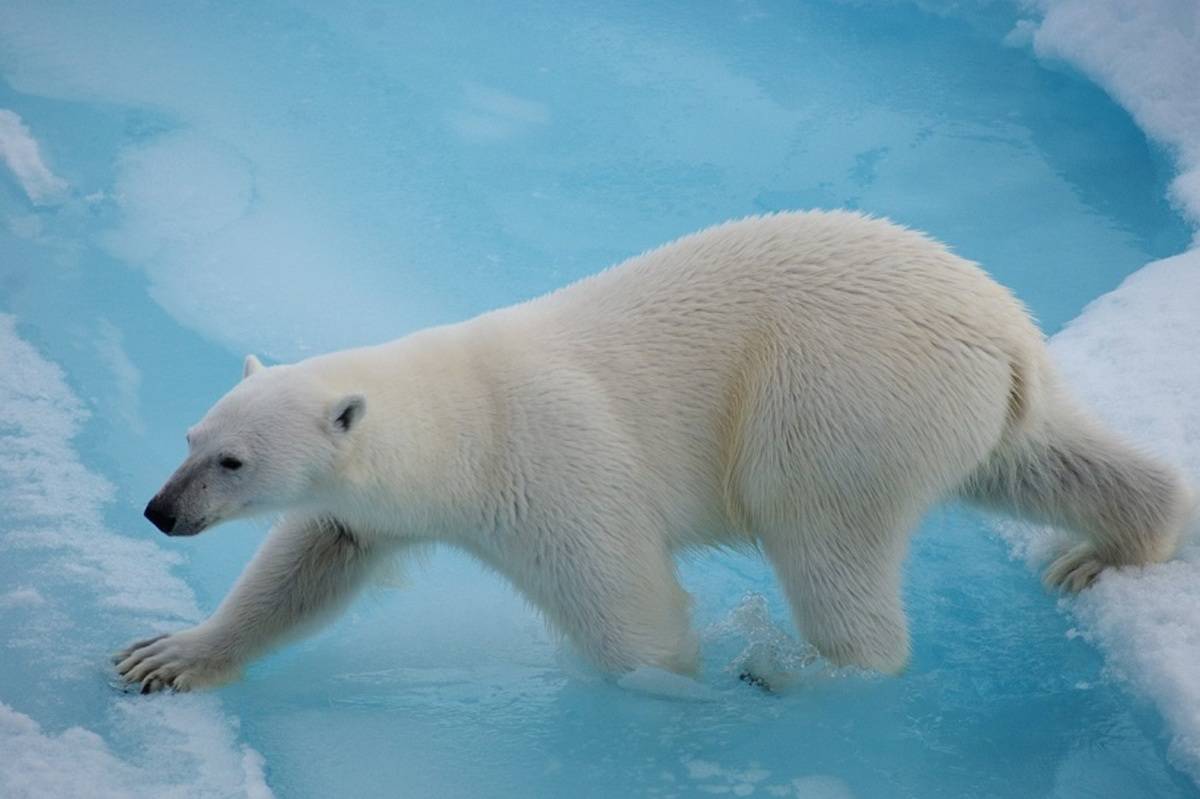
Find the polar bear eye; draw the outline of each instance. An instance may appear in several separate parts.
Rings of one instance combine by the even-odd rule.
[[[242,461],[235,457],[229,456],[222,456],[219,461],[219,465],[223,468],[232,471],[240,469],[243,465]]]

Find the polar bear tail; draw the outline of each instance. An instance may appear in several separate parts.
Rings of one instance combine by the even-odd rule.
[[[1019,409],[1019,414],[1010,414],[1010,428],[986,461],[966,483],[961,494],[969,500],[1031,520],[1063,527],[1083,536],[1085,541],[1051,565],[1046,581],[1078,590],[1090,583],[1104,567],[1166,561],[1175,553],[1183,528],[1195,510],[1193,495],[1178,472],[1120,440],[1071,403],[1045,368],[1042,373],[1034,395],[1010,399],[1010,410]],[[1014,392],[1021,392],[1021,382],[1014,379]]]

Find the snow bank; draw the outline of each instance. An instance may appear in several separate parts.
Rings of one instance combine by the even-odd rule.
[[[72,689],[94,686],[97,671],[109,669],[106,654],[124,642],[105,640],[93,619],[104,618],[106,631],[128,627],[132,634],[177,626],[200,615],[190,588],[171,571],[178,558],[153,544],[120,536],[105,527],[102,515],[115,490],[108,482],[85,467],[70,444],[89,414],[56,367],[16,334],[14,317],[0,314],[0,405],[6,412],[0,427],[0,581],[15,587],[0,596],[0,629],[21,631],[0,642],[0,744],[0,795],[7,797],[92,796],[269,796],[259,754],[237,742],[237,727],[213,696],[172,696],[169,703],[117,693],[98,699],[113,728],[111,744],[94,731],[73,727],[57,733],[47,731],[53,720],[38,721],[12,707],[55,695],[68,702]]]
[[[1112,426],[1184,469],[1194,483],[1200,483],[1200,268],[1200,248],[1150,264],[1086,308],[1082,315],[1051,341],[1052,353],[1071,385]],[[1125,106],[1149,135],[1171,149],[1180,171],[1171,188],[1172,198],[1191,221],[1200,226],[1200,7],[1193,0],[1038,0],[1044,18],[1032,31],[1032,43],[1038,56],[1062,59],[1082,70]],[[1200,782],[1200,577],[1200,543],[1194,528],[1176,561],[1159,566],[1104,574],[1093,589],[1066,604],[1077,619],[1082,632],[1104,650],[1111,671],[1125,678],[1159,708],[1172,734],[1171,752],[1176,764]],[[1046,531],[1006,529],[1019,551],[1045,551]]]
[[[1200,364],[1195,350],[1200,338],[1200,249],[1150,264],[1126,280],[1118,289],[1090,304],[1078,319],[1051,340],[1051,351],[1070,385],[1108,424],[1161,457],[1182,467],[1195,483],[1200,471]],[[1176,561],[1164,565],[1104,573],[1092,589],[1063,605],[1077,618],[1081,632],[1104,651],[1109,669],[1155,703],[1167,722],[1172,735],[1171,754],[1176,764],[1200,782],[1200,614],[1200,544],[1193,529]],[[1048,530],[1005,525],[1003,531],[1019,552],[1046,553],[1051,534]]]
[[[230,733],[202,704],[189,697],[167,717],[165,712],[141,719],[147,733],[182,733],[191,741],[182,749],[151,744],[154,754],[169,757],[192,755],[201,761],[194,777],[181,782],[175,773],[179,769],[154,762],[135,764],[116,756],[101,736],[80,727],[72,727],[57,735],[46,733],[36,721],[0,702],[0,746],[6,755],[0,763],[0,795],[14,799],[41,797],[90,797],[94,799],[119,799],[144,796],[174,798],[246,796],[250,799],[269,799],[272,795],[262,774],[263,759],[253,749],[233,747]],[[200,727],[183,729],[194,722]]]

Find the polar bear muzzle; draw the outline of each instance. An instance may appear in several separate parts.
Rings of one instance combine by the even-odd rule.
[[[208,485],[213,481],[206,462],[211,458],[189,458],[175,472],[146,506],[144,516],[162,532],[171,536],[188,536],[197,534],[209,527],[213,517]]]
[[[144,512],[144,516],[162,532],[170,536],[189,536],[198,534],[209,526],[207,519],[203,517],[195,518],[188,514],[180,512],[180,504],[171,497],[165,489],[151,499]]]

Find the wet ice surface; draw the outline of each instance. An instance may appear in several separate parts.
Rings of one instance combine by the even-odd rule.
[[[136,637],[177,626],[217,604],[265,529],[240,523],[188,541],[166,541],[140,519],[140,507],[181,455],[183,430],[235,379],[244,350],[282,358],[383,339],[537,294],[665,240],[732,216],[802,206],[858,206],[934,232],[1016,289],[1051,333],[1144,262],[1182,250],[1190,235],[1162,200],[1171,173],[1126,114],[1074,73],[1042,66],[1010,35],[1016,18],[999,4],[958,18],[897,6],[741,4],[676,11],[521,3],[489,11],[443,3],[402,13],[387,6],[288,3],[95,11],[52,3],[7,4],[0,18],[0,143],[0,311],[6,311],[0,379],[11,421],[0,422],[0,625],[0,748],[0,793],[43,795],[87,784],[117,796],[135,789],[211,796],[263,792],[262,774],[277,795],[598,796],[1002,797],[1197,796],[1185,775],[1188,726],[1170,699],[1194,686],[1176,660],[1150,673],[1136,652],[1109,662],[1152,679],[1131,695],[1080,627],[1102,646],[1143,625],[1057,604],[980,516],[954,507],[932,513],[915,540],[905,588],[915,645],[912,667],[899,679],[829,669],[792,635],[778,590],[758,558],[717,553],[683,563],[705,649],[699,683],[642,670],[613,685],[574,660],[499,580],[453,553],[438,553],[404,591],[373,589],[332,629],[254,665],[243,682],[206,697],[124,697],[109,686],[106,655]],[[783,688],[772,695],[738,678],[748,664]],[[1073,372],[1094,398],[1110,379]],[[1141,436],[1171,437],[1167,428],[1127,425]],[[1098,326],[1124,327],[1119,313]]]

